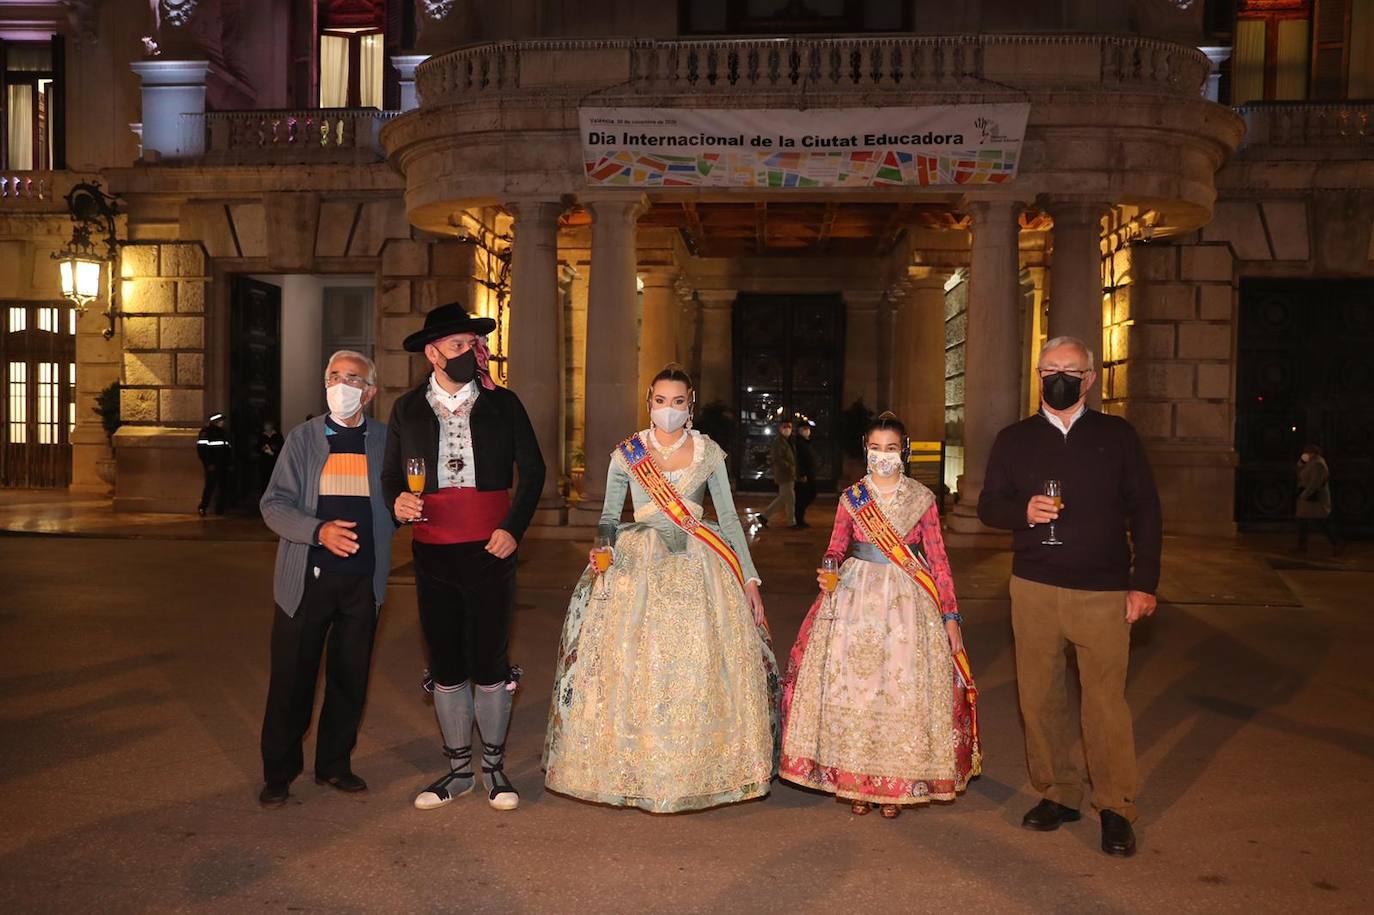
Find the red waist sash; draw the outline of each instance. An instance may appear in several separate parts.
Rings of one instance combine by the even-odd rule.
[[[481,491],[474,488],[446,488],[423,494],[423,514],[429,520],[412,525],[414,541],[430,544],[449,544],[488,540],[507,515],[510,502],[507,490]]]

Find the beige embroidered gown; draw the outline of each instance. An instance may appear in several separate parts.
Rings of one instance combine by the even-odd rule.
[[[581,799],[663,813],[705,808],[765,795],[776,769],[778,669],[767,636],[755,623],[741,585],[722,558],[666,518],[628,470],[618,452],[612,456],[601,523],[603,532],[614,536],[615,559],[602,588],[589,568],[572,594],[560,646],[543,761],[548,789]],[[724,452],[706,436],[693,431],[693,462],[682,470],[665,474],[698,519],[708,489],[720,523],[716,529],[736,553],[747,579],[757,577],[730,492]],[[618,522],[627,490],[633,498],[635,522],[621,526]]]

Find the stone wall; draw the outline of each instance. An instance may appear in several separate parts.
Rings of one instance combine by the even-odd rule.
[[[1103,365],[1104,410],[1129,419],[1145,442],[1161,494],[1167,529],[1182,533],[1221,533],[1234,531],[1234,335],[1236,291],[1233,256],[1229,245],[1199,241],[1194,236],[1172,243],[1136,243],[1120,246],[1106,262],[1106,287],[1111,297],[1106,332],[1108,343]]]
[[[206,306],[210,272],[204,248],[198,242],[161,244],[145,243],[127,245],[121,250],[119,311],[123,343],[121,370],[121,427],[114,440],[117,465],[115,504],[118,510],[189,511],[194,505],[202,477],[195,449],[196,433],[205,420]]]

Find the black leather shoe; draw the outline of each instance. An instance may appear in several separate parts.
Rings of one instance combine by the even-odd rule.
[[[1103,851],[1109,855],[1129,857],[1136,853],[1136,841],[1131,823],[1121,815],[1109,810],[1102,810],[1101,815],[1102,838],[1101,843]]]
[[[352,772],[347,772],[340,775],[322,777],[316,774],[315,782],[320,785],[328,785],[346,793],[354,793],[366,791],[368,786],[364,780]]]
[[[1024,828],[1036,831],[1046,832],[1058,829],[1062,823],[1078,821],[1081,817],[1081,813],[1077,810],[1057,803],[1048,799],[1044,799],[1024,815],[1022,824]]]
[[[268,781],[261,791],[258,799],[260,804],[265,807],[279,807],[285,804],[289,796],[289,783],[285,781]]]

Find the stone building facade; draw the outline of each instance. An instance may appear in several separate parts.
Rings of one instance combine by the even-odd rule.
[[[1101,409],[1128,417],[1145,437],[1173,531],[1223,534],[1263,515],[1286,484],[1275,456],[1299,438],[1359,437],[1293,422],[1288,440],[1250,397],[1267,344],[1245,337],[1246,309],[1302,299],[1301,287],[1273,283],[1334,282],[1373,311],[1374,132],[1368,103],[1267,97],[1229,106],[1228,41],[1242,23],[1266,22],[1249,5],[1169,2],[938,5],[915,2],[820,4],[809,22],[740,14],[731,3],[608,4],[571,18],[556,4],[414,4],[368,2],[315,4],[320,33],[301,25],[312,5],[279,0],[262,22],[240,20],[238,3],[178,3],[175,15],[149,16],[166,5],[116,0],[69,19],[62,3],[10,29],[21,44],[56,34],[62,57],[63,160],[0,174],[0,304],[61,301],[51,256],[70,234],[62,196],[75,182],[97,180],[121,200],[112,337],[104,335],[109,296],[90,304],[75,324],[75,378],[65,484],[103,491],[101,466],[113,455],[116,508],[184,512],[199,492],[194,433],[212,410],[290,426],[279,387],[320,359],[320,339],[363,339],[379,363],[378,416],[426,369],[399,346],[433,305],[456,300],[499,320],[497,375],[521,392],[552,468],[535,528],[548,535],[587,523],[597,511],[611,445],[643,422],[643,385],[664,362],[681,361],[700,377],[699,404],[735,414],[734,469],[740,486],[756,485],[759,403],[752,379],[768,374],[754,346],[779,314],[802,340],[805,319],[839,321],[812,405],[839,478],[844,408],[894,409],[919,440],[944,442],[952,531],[974,539],[982,466],[995,431],[1035,407],[1034,352],[1046,337],[1069,333],[1099,344]],[[923,188],[601,188],[587,183],[577,119],[580,106],[782,110],[1008,103],[1031,106],[1018,176],[1010,184]],[[286,327],[299,311],[287,277],[369,288],[364,330],[340,338],[316,303],[305,349]],[[1353,447],[1345,497],[1352,517],[1374,511],[1374,490]],[[94,396],[118,380],[122,425],[109,444],[94,411]],[[276,331],[244,323],[250,279],[271,299]],[[1366,50],[1350,32],[1345,89],[1364,84]],[[324,65],[325,37],[361,43],[344,69]],[[329,80],[336,96],[381,98],[380,108],[321,109]],[[1260,85],[1269,60],[1236,62],[1236,85]],[[830,6],[861,9],[851,20],[826,20]],[[1355,25],[1374,24],[1374,12],[1356,3]],[[1355,377],[1331,402],[1364,389]]]

